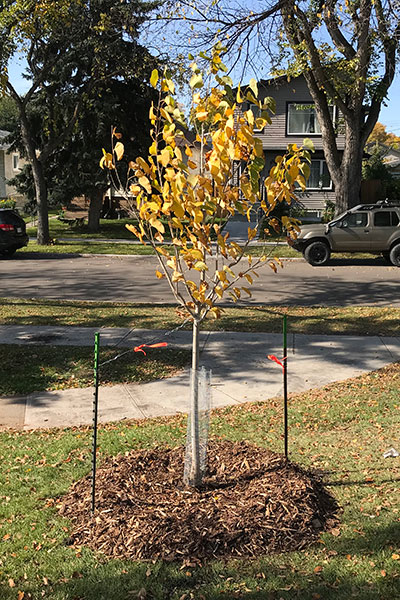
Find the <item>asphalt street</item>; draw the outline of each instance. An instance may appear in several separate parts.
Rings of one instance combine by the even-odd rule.
[[[157,261],[156,257],[142,256],[53,256],[16,253],[14,257],[0,261],[1,290],[0,295],[4,297],[36,297],[61,299],[127,301],[149,303],[174,303],[173,297],[165,280],[158,280],[155,276]],[[399,284],[400,280],[400,269],[386,264],[381,258],[369,259],[335,259],[326,267],[312,267],[303,260],[285,261],[283,269],[276,274],[264,264],[252,287],[253,297],[242,303],[304,305],[387,305],[400,306]]]

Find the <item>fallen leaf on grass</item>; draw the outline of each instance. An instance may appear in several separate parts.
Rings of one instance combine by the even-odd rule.
[[[395,553],[393,553],[391,558],[394,560],[398,560],[400,559],[400,555]]]
[[[323,569],[323,567],[322,566],[318,566],[314,568],[314,573],[320,573]]]

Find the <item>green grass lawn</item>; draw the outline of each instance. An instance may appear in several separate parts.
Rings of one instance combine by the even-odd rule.
[[[86,387],[93,385],[93,348],[87,347],[31,345],[0,345],[0,354],[2,358],[0,365],[0,395],[25,395],[36,391],[51,390],[60,390],[69,388]],[[190,350],[166,348],[161,350],[153,349],[146,349],[146,357],[141,353],[127,352],[122,357],[101,369],[101,385],[134,382],[140,383],[157,380],[174,375],[181,369],[190,363]],[[101,348],[99,359],[100,363],[110,360],[116,356],[127,351],[127,348]]]
[[[282,331],[282,315],[287,314],[289,332],[312,334],[379,335],[395,336],[400,334],[400,307],[369,307],[361,306],[339,307],[292,307],[256,306],[254,307],[234,307],[224,308],[222,318],[218,320],[208,319],[202,324],[205,330],[217,330],[278,333]],[[175,307],[170,305],[138,304],[131,303],[68,301],[14,298],[0,298],[0,325],[36,325],[108,327],[122,327],[152,329],[172,329],[182,322],[176,313]]]
[[[153,255],[154,251],[150,245],[104,242],[82,242],[74,241],[71,237],[71,241],[61,242],[56,241],[54,244],[43,246],[38,244],[34,241],[30,241],[27,246],[18,250],[17,252],[33,254],[35,253],[46,254],[102,254],[125,255]]]
[[[0,596],[2,600],[38,600],[43,597],[53,600],[118,600],[136,598],[156,600],[210,600],[238,598],[245,600],[394,600],[400,596],[400,459],[383,459],[382,454],[388,447],[399,444],[400,406],[400,364],[395,364],[380,371],[290,397],[289,420],[289,449],[292,460],[323,473],[325,483],[342,507],[341,522],[332,532],[322,534],[320,542],[302,551],[226,562],[209,561],[204,564],[145,563],[108,559],[85,548],[68,546],[69,522],[58,515],[54,507],[58,497],[67,491],[72,482],[89,473],[91,438],[89,428],[27,432],[0,432]],[[256,403],[216,410],[212,412],[211,435],[236,440],[245,439],[278,452],[282,451],[282,403],[280,398],[263,403]],[[135,448],[147,448],[159,444],[173,446],[183,443],[186,427],[185,416],[105,425],[99,431],[99,465],[109,456]]]
[[[125,225],[133,222],[133,219],[122,219],[118,220],[100,219],[100,231],[96,233],[89,232],[87,225],[77,227],[62,222],[56,218],[49,220],[50,236],[53,238],[74,238],[111,239],[126,239],[131,241],[136,239],[132,233],[126,229]],[[37,232],[37,227],[31,227],[27,229],[28,236],[35,237]]]

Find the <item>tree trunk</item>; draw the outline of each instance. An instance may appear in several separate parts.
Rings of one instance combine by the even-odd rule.
[[[48,217],[48,193],[46,180],[44,174],[43,164],[37,155],[33,136],[31,134],[24,104],[12,88],[12,96],[16,101],[19,107],[20,113],[22,138],[26,149],[28,159],[31,165],[35,189],[35,195],[37,206],[38,223],[37,232],[37,243],[40,245],[45,245],[49,243],[50,239]]]
[[[99,231],[100,221],[100,217],[103,201],[104,194],[102,188],[96,188],[90,195],[90,199],[88,217],[88,228],[89,232],[95,233]]]
[[[198,487],[201,483],[200,454],[199,419],[199,387],[198,383],[199,355],[199,321],[196,317],[193,322],[192,355],[192,368],[190,408],[191,428],[191,453],[192,457],[191,468],[189,475],[189,479],[187,483],[191,486]]]
[[[34,182],[37,207],[38,224],[37,229],[37,243],[40,245],[45,245],[49,243],[50,240],[48,214],[48,193],[46,181],[43,172],[42,164],[35,158],[31,163]]]
[[[360,199],[362,172],[363,145],[360,139],[360,132],[357,128],[357,119],[351,122],[346,124],[346,142],[339,172],[339,176],[334,179],[336,206],[335,213],[337,215],[361,203]]]

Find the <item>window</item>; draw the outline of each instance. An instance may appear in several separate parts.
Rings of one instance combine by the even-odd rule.
[[[324,189],[328,190],[332,189],[332,183],[325,159],[323,160],[311,160],[310,171],[310,175],[308,179],[306,184],[308,189]]]
[[[314,104],[310,103],[288,103],[287,114],[287,134],[291,135],[306,134],[310,134],[321,135],[321,130],[317,117]],[[336,113],[333,106],[330,106],[331,117],[334,119]]]
[[[13,153],[12,157],[12,161],[13,169],[14,171],[18,171],[20,170],[19,165],[19,154],[17,153]]]
[[[342,227],[364,227],[366,226],[368,221],[368,217],[367,213],[350,213],[343,219],[342,223]]]
[[[261,116],[261,111],[259,107],[253,104],[247,102],[243,104],[242,110],[245,112],[249,110],[253,111],[254,118],[257,119]],[[264,131],[264,127],[258,129],[255,123],[254,128],[254,132],[259,132]]]
[[[396,227],[399,223],[399,218],[396,212],[392,211],[381,211],[383,212],[378,212],[374,214],[374,225],[378,227]]]

